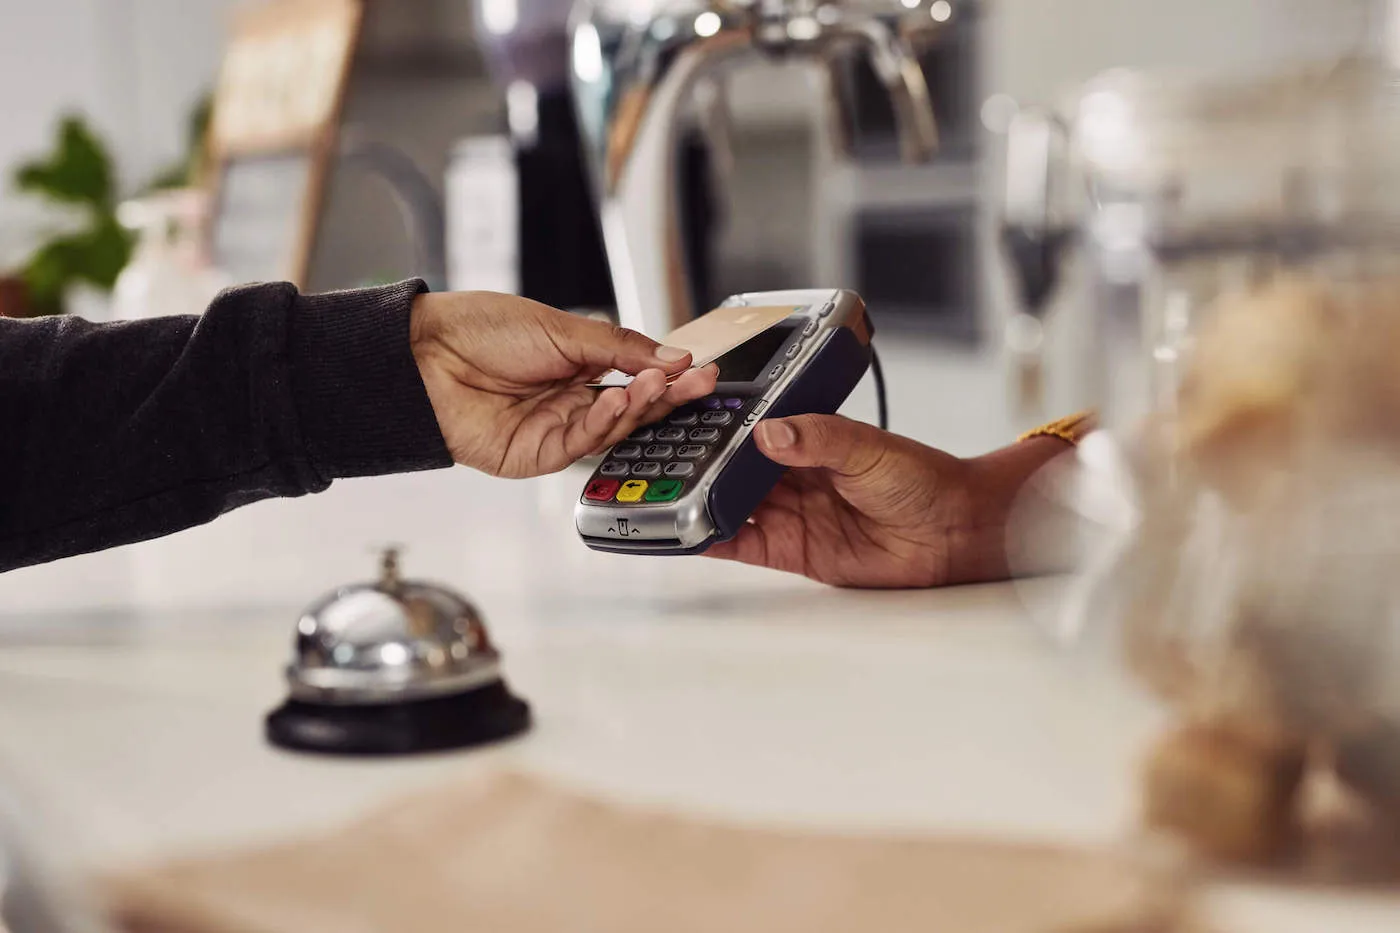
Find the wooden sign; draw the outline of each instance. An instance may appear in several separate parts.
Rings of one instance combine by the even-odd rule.
[[[287,281],[304,285],[328,171],[334,156],[342,102],[363,14],[361,0],[268,0],[237,15],[215,95],[209,143],[214,208],[211,224],[212,250],[216,264],[237,281]]]

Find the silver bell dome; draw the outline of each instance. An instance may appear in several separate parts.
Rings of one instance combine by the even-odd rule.
[[[442,586],[400,578],[398,550],[388,549],[383,556],[380,579],[376,583],[347,586],[333,591],[308,608],[298,621],[294,656],[286,674],[293,698],[320,704],[384,704],[456,694],[500,680],[500,660],[475,607],[462,596]]]

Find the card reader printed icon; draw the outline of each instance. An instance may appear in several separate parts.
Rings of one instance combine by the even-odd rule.
[[[615,534],[621,537],[626,537],[640,533],[640,529],[633,528],[630,524],[630,520],[626,518],[617,518],[615,521],[615,526],[608,529],[610,534]]]

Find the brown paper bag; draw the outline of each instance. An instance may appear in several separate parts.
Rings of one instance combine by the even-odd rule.
[[[127,933],[699,933],[833,933],[840,930],[897,933],[1175,933],[1187,927],[1184,899],[1172,880],[1110,854],[919,838],[867,838],[761,831],[627,809],[556,789],[529,778],[505,777],[424,794],[325,837],[252,852],[194,859],[114,879],[104,886],[112,918]]]

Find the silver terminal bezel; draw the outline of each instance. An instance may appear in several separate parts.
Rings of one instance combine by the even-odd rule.
[[[758,391],[741,424],[701,468],[700,478],[673,502],[624,504],[591,502],[581,495],[575,509],[575,527],[582,538],[608,542],[608,549],[640,552],[695,548],[716,536],[716,527],[708,508],[710,489],[763,416],[763,412],[796,380],[829,335],[840,327],[853,327],[863,320],[864,305],[854,292],[829,289],[813,289],[739,294],[726,299],[721,307],[792,305],[801,309],[783,320],[816,320],[818,327],[806,338],[800,330],[781,345],[770,363],[781,362],[785,370],[774,380],[765,373],[758,382],[733,384],[735,394]],[[802,341],[802,348],[792,360],[783,357],[795,339]],[[726,385],[721,382],[714,394],[724,394]],[[830,304],[830,314],[820,313]],[[619,537],[623,528],[628,537]]]

